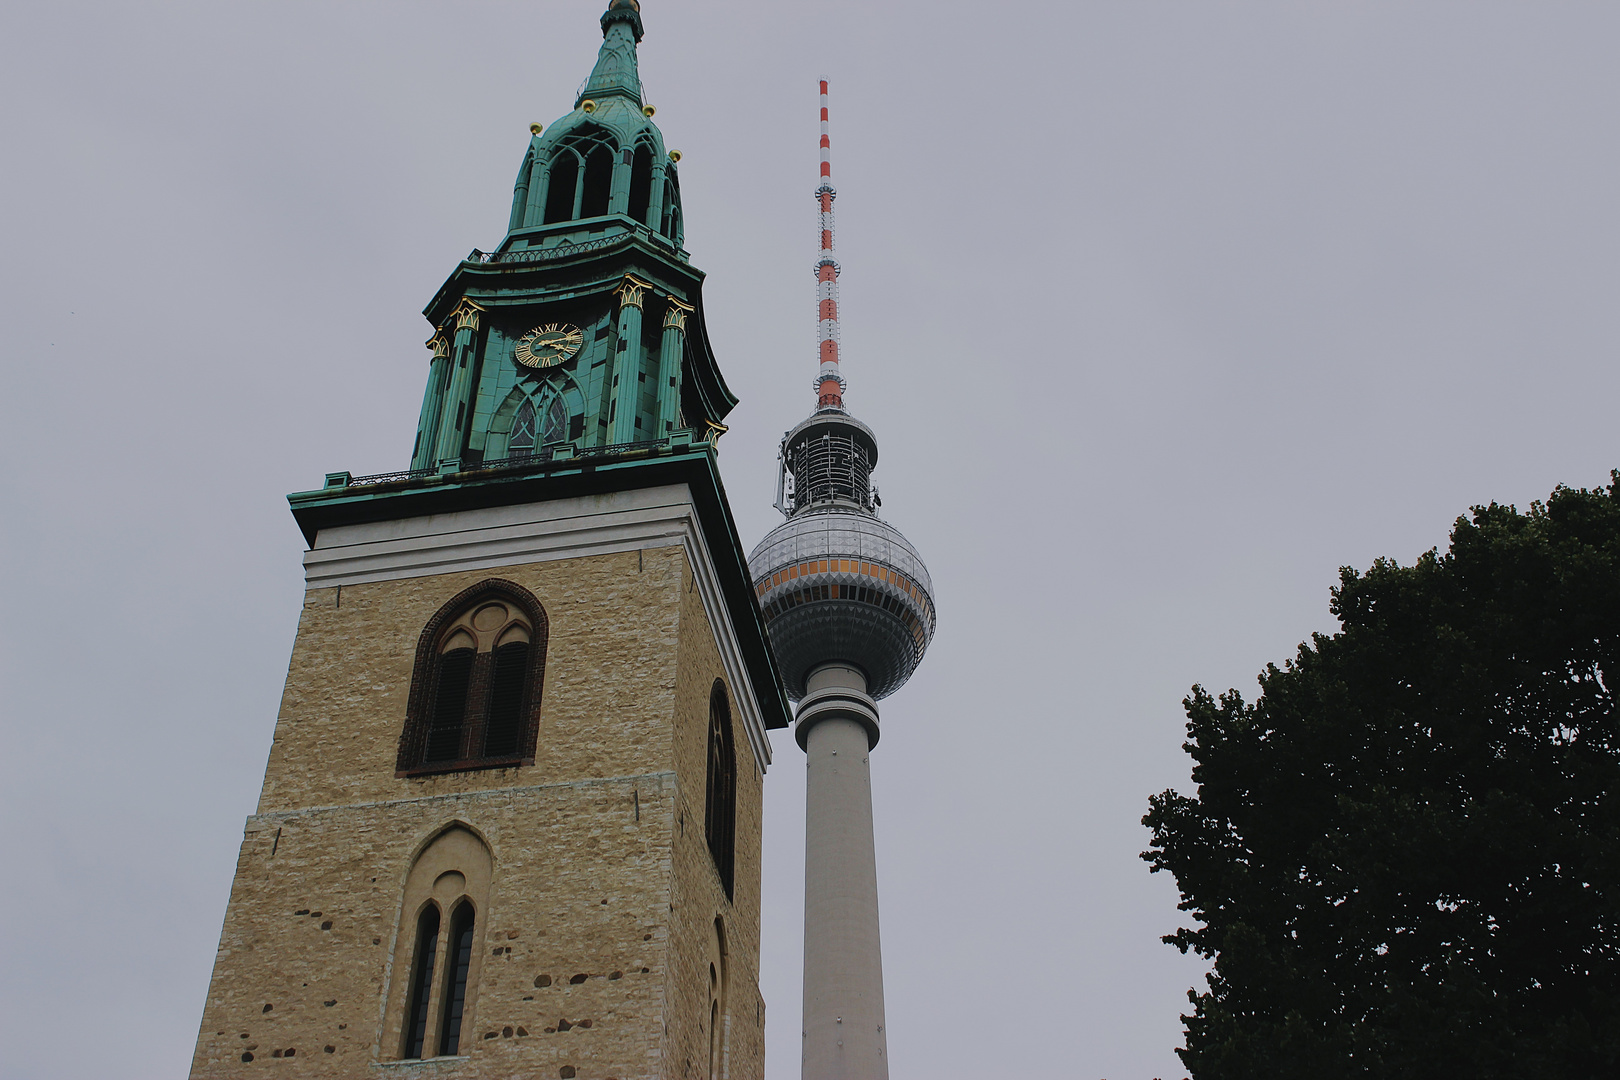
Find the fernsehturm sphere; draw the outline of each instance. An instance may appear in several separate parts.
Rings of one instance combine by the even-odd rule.
[[[870,477],[879,457],[876,436],[844,408],[845,381],[840,370],[838,305],[827,101],[827,82],[821,81],[821,183],[815,193],[820,213],[820,257],[816,265],[820,351],[815,411],[782,438],[777,507],[788,519],[763,538],[748,563],[789,698],[798,701],[794,734],[807,755],[806,880],[802,1074],[804,1080],[886,1080],[888,1072],[869,757],[880,736],[877,702],[904,684],[922,658],[935,628],[931,580],[920,556],[901,533],[876,515],[880,503]]]

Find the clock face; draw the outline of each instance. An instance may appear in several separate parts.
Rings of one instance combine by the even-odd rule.
[[[576,354],[582,344],[583,334],[580,328],[567,324],[546,324],[532,329],[519,340],[515,352],[515,358],[519,364],[534,368],[549,368],[562,363]]]

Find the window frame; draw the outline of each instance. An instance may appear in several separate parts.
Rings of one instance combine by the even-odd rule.
[[[543,606],[528,590],[508,580],[491,578],[464,589],[440,607],[423,628],[417,646],[405,717],[396,762],[396,778],[410,778],[458,772],[533,765],[543,693],[548,639],[548,620]],[[519,707],[518,741],[515,754],[496,756],[478,755],[430,762],[425,760],[432,723],[440,647],[457,622],[470,608],[496,600],[511,606],[529,623],[529,666]],[[487,708],[488,686],[472,686],[468,700]],[[474,665],[474,679],[482,678],[487,684],[492,677],[493,653],[487,663]]]

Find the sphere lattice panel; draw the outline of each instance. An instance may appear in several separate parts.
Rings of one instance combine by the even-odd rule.
[[[921,557],[900,532],[872,514],[840,508],[803,510],[769,533],[750,556],[749,567],[789,698],[803,699],[808,672],[823,664],[842,660],[860,668],[868,678],[867,693],[879,700],[902,686],[920,661],[935,631],[935,613],[931,581]]]

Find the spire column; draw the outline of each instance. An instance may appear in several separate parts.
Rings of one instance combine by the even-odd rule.
[[[680,414],[681,370],[685,346],[685,327],[687,315],[695,309],[670,297],[663,324],[658,375],[658,414],[654,434],[657,438],[667,436],[678,426]]]
[[[460,458],[464,437],[474,365],[474,340],[480,325],[481,306],[464,298],[452,312],[455,327],[450,359],[448,386],[438,424],[437,446],[431,465]]]
[[[449,346],[442,332],[437,332],[425,344],[432,352],[429,375],[420,416],[416,443],[410,468],[415,470],[433,467],[439,422],[447,377]]]
[[[652,286],[627,274],[617,291],[620,302],[617,349],[614,360],[611,393],[610,444],[621,445],[639,441],[635,425],[640,393],[641,346],[644,292]]]
[[[652,165],[651,187],[646,224],[649,231],[655,235],[662,235],[662,230],[666,179],[667,159],[655,156]]]

